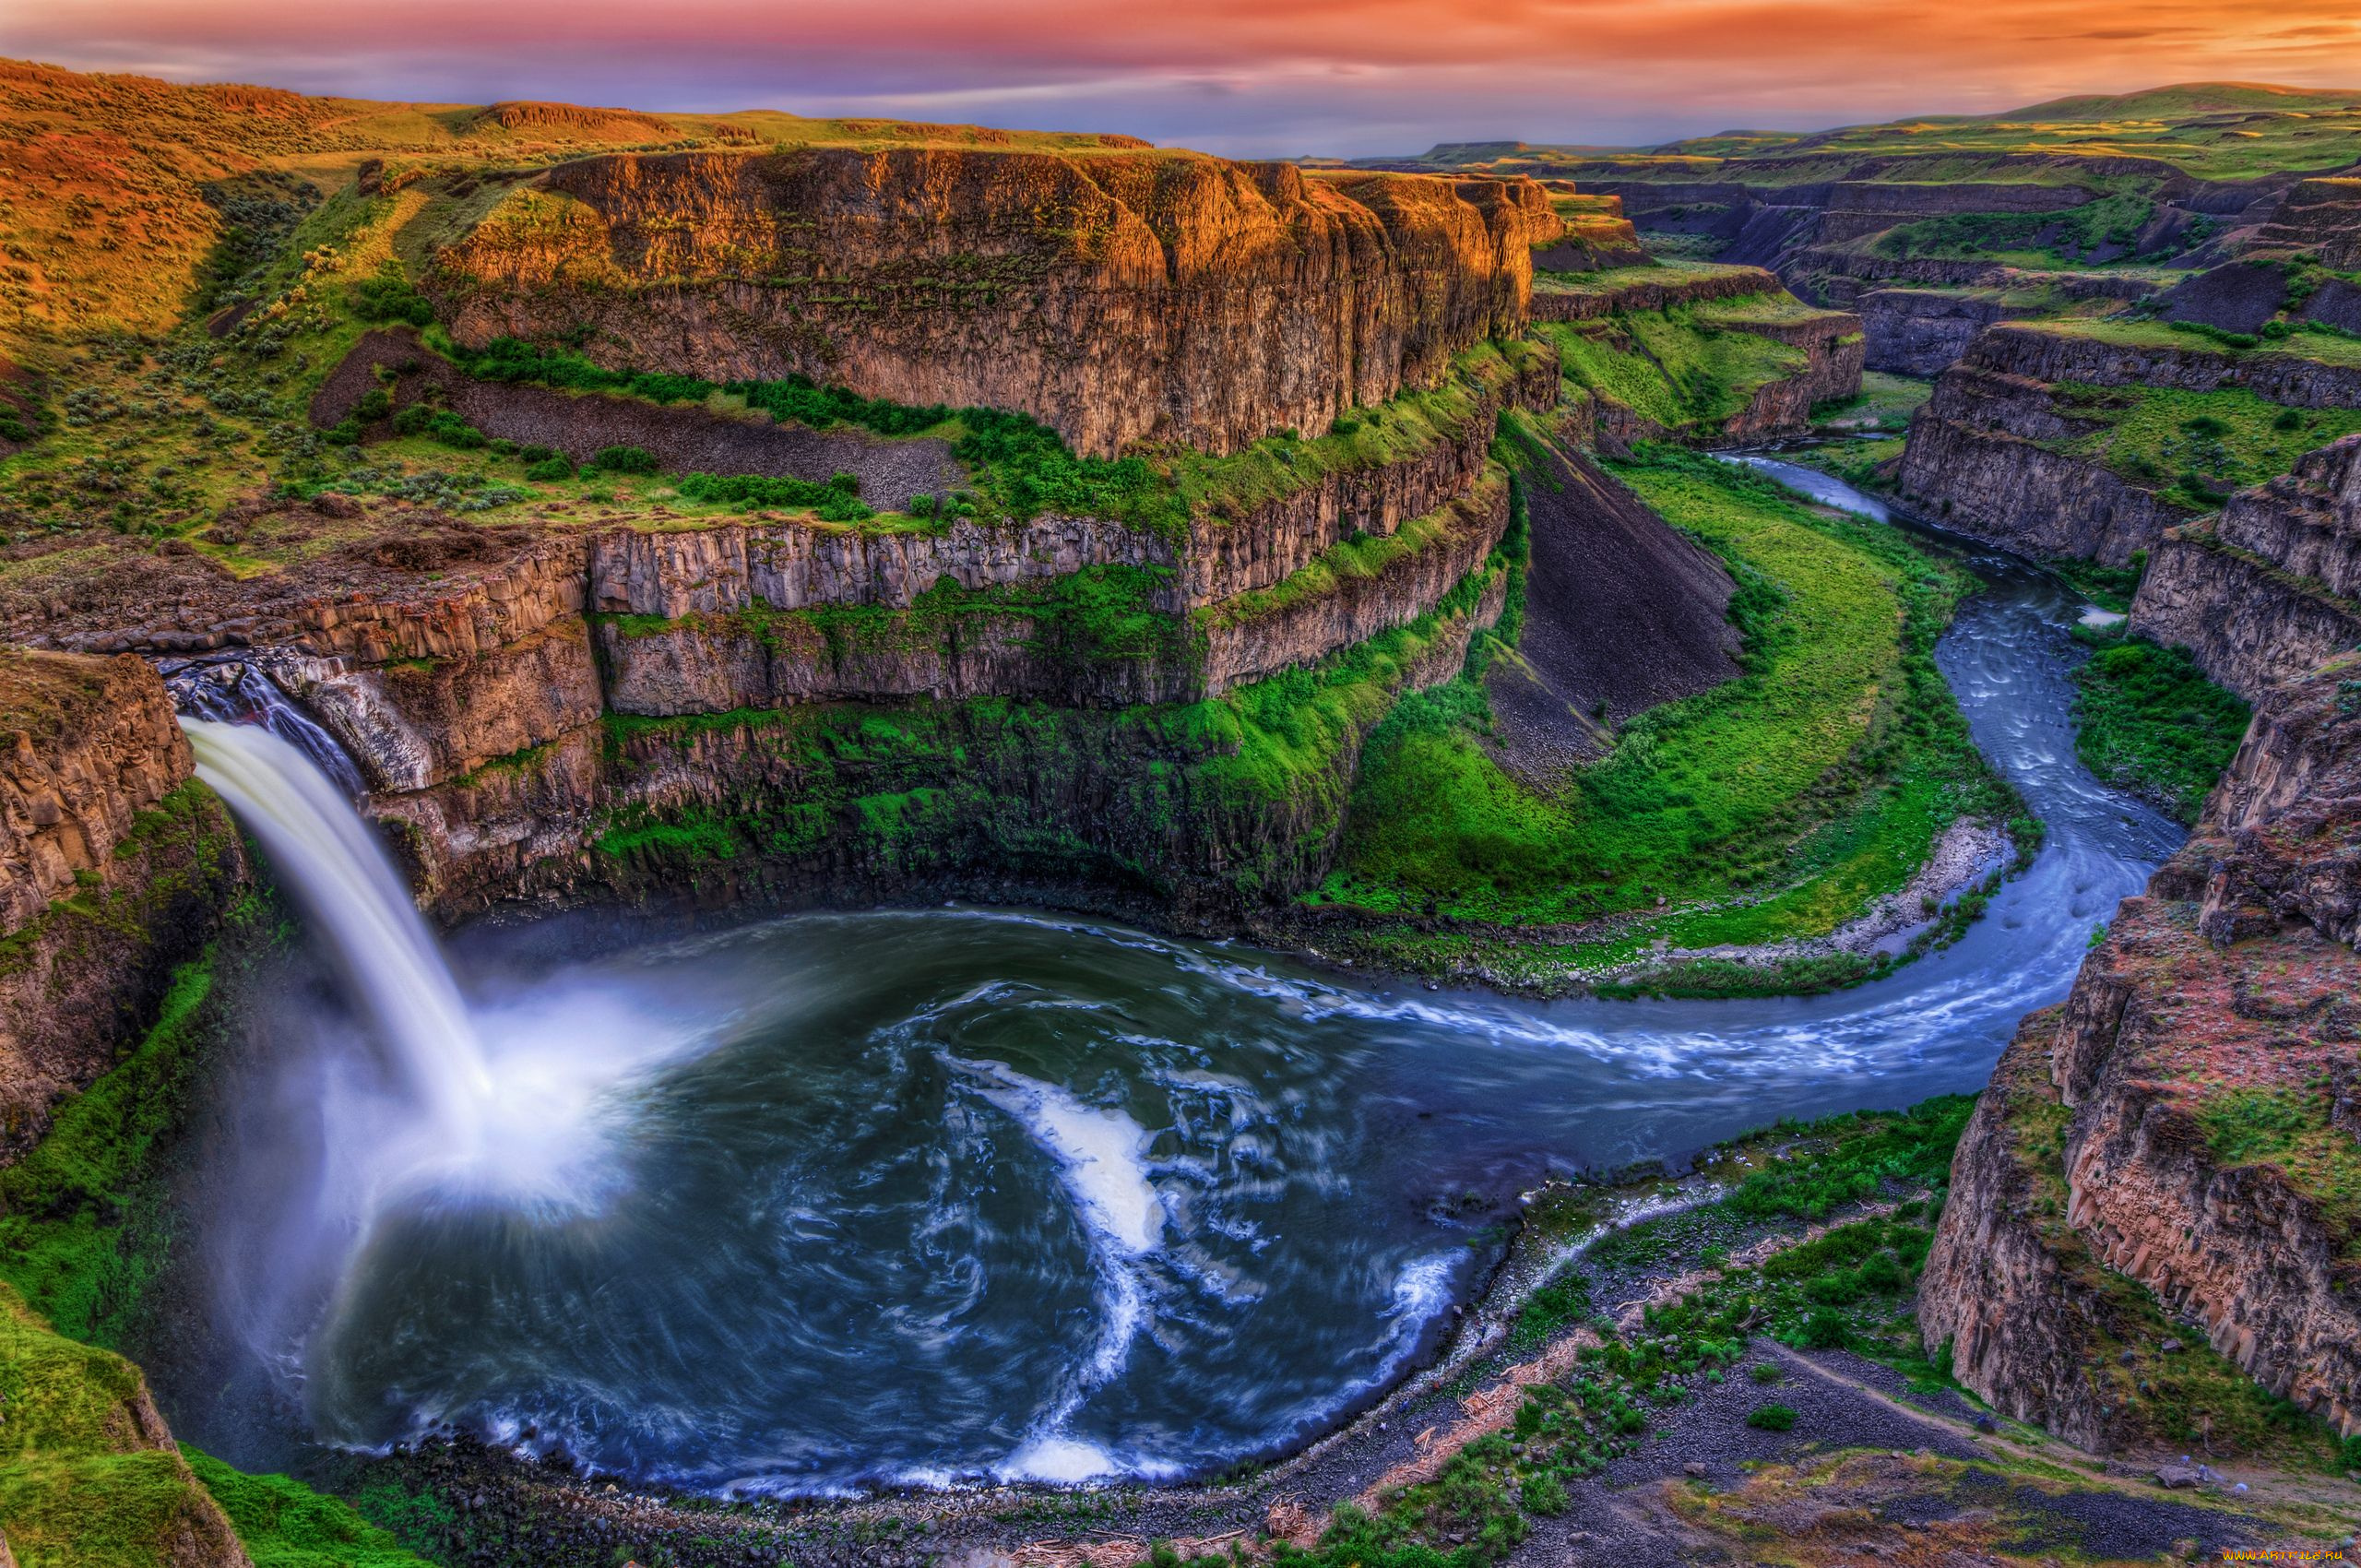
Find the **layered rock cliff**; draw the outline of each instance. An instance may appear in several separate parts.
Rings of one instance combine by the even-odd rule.
[[[116,1048],[152,1015],[172,968],[199,951],[243,865],[239,842],[216,802],[191,783],[192,758],[160,680],[137,659],[0,650],[0,1160],[15,1157],[39,1136],[58,1097],[86,1086],[113,1063]]]
[[[2253,702],[2276,683],[2302,676],[2335,653],[2361,645],[2361,437],[2350,437],[2298,457],[2292,472],[2231,497],[2214,524],[2179,528],[2156,546],[2132,607],[2132,628],[2160,642],[2188,647],[2213,679]]]
[[[1927,378],[1936,377],[1958,361],[1977,334],[1996,322],[2032,313],[2027,308],[2008,306],[1996,292],[1933,289],[1887,288],[1863,291],[1854,303],[1862,320],[1867,345],[1865,369]]]
[[[1898,476],[1904,499],[1948,526],[2036,557],[2071,556],[2121,566],[2198,511],[2195,504],[2165,496],[2165,476],[2129,479],[2081,439],[2105,428],[2102,418],[2060,393],[2060,386],[2205,391],[2236,388],[2295,410],[2361,405],[2361,369],[2283,352],[2240,353],[2062,327],[2001,325],[1979,332],[1960,362],[1939,377],[1934,395],[1915,417]]]
[[[1645,440],[1677,439],[1705,446],[1742,445],[1801,434],[1809,428],[1814,406],[1852,397],[1859,391],[1866,347],[1860,319],[1851,314],[1809,307],[1787,293],[1770,271],[1746,267],[1663,267],[1651,265],[1579,277],[1542,277],[1534,295],[1536,316],[1560,349],[1568,377],[1588,395],[1593,433],[1613,447]],[[1746,339],[1780,345],[1788,353],[1740,346]]]
[[[2328,267],[2347,270],[2361,268],[2361,178],[2348,176],[2303,179],[2291,185],[2265,223],[2255,233],[2258,248],[2308,252]]]
[[[908,404],[990,405],[1035,414],[1086,454],[1111,455],[1139,441],[1175,441],[1222,453],[1284,428],[1323,431],[1341,411],[1439,381],[1456,350],[1523,326],[1535,246],[1562,228],[1535,183],[1372,174],[1309,175],[1288,164],[1245,165],[1174,151],[1077,156],[908,148],[611,156],[564,163],[516,192],[439,256],[434,283],[457,340],[478,346],[499,335],[577,341],[602,362],[727,379],[771,379],[796,373]]]
[[[2361,1426],[2361,1218],[2351,1181],[2361,1170],[2361,1125],[2353,1109],[2361,1016],[2361,957],[2352,948],[2361,909],[2361,662],[2346,657],[2269,695],[2192,842],[2120,909],[2063,1008],[2028,1018],[1964,1137],[1921,1294],[1920,1324],[1929,1345],[1951,1344],[1955,1374],[1996,1405],[2096,1448],[2160,1438],[2186,1443],[2166,1381],[2200,1370],[2174,1360],[2176,1325],[2262,1384],[2349,1435]]]

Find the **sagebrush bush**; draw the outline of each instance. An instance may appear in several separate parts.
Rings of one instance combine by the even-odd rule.
[[[629,445],[614,445],[599,448],[587,466],[605,472],[645,476],[657,474],[661,467],[658,457],[646,448]]]

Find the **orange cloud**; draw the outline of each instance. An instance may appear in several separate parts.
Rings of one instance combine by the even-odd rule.
[[[780,107],[813,112],[889,113],[1133,131],[1231,150],[1390,150],[1442,136],[1490,135],[1556,140],[1643,139],[1744,123],[1800,128],[1912,112],[1978,112],[2068,93],[2256,76],[2304,85],[2361,85],[2361,29],[2349,0],[1990,0],[1970,6],[1916,0],[1188,0],[1144,6],[1097,0],[416,0],[366,6],[313,0],[49,0],[12,6],[0,51],[72,65],[149,71],[181,79],[240,78],[353,95],[455,101],[530,95],[681,108]]]

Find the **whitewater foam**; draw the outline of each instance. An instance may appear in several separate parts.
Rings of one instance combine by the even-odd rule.
[[[1148,1313],[1136,1263],[1161,1245],[1166,1209],[1148,1175],[1148,1133],[1122,1111],[1088,1105],[1063,1088],[1026,1077],[1003,1063],[944,1058],[948,1065],[981,1082],[978,1093],[1015,1120],[1037,1146],[1052,1158],[1091,1242],[1098,1281],[1099,1336],[1069,1388],[994,1471],[1003,1479],[1070,1483],[1117,1473],[1145,1475],[1137,1462],[1119,1462],[1110,1452],[1071,1434],[1067,1427],[1090,1392],[1120,1373]]]

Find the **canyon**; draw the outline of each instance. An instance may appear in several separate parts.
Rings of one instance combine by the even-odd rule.
[[[269,853],[196,780],[183,714],[262,723],[330,770],[421,909],[488,971],[514,933],[609,928],[753,943],[717,996],[772,965],[824,1001],[868,986],[850,1038],[917,1041],[953,1133],[1001,1116],[1073,1223],[1039,1232],[993,1226],[1078,1270],[1038,1289],[1119,1326],[1085,1360],[1120,1370],[1155,1290],[1150,1261],[1203,1216],[1151,1185],[1155,1134],[1189,1145],[1226,1204],[1257,1157],[1207,1128],[1287,1150],[1312,1186],[1369,1176],[1392,1206],[1380,1254],[1323,1254],[1317,1328],[1353,1371],[1225,1433],[1222,1467],[1325,1444],[1382,1452],[1406,1506],[1456,1459],[1386,1431],[1399,1378],[1511,1333],[1565,1175],[1620,1160],[1683,1159],[1789,1109],[1868,1109],[1880,1070],[1934,1094],[1955,1086],[1896,1057],[2014,1028],[1942,1178],[1930,1165],[1751,1231],[1696,1270],[1649,1277],[1664,1310],[1833,1233],[1873,1237],[1877,1267],[1915,1288],[1913,1353],[1992,1409],[2101,1455],[2260,1449],[2189,1412],[2283,1398],[2301,1443],[2361,1436],[2361,371],[2322,269],[2356,268],[2352,178],[2004,149],[1939,180],[1862,148],[1772,149],[1701,167],[1467,148],[1396,168],[1235,161],[1115,137],[833,124],[782,138],[732,119],[500,104],[426,142],[350,139],[348,118],[287,104],[279,136],[347,183],[300,200],[238,291],[155,338],[8,345],[37,366],[0,453],[0,1172],[40,1173],[110,1115],[182,1035],[283,1041],[287,1020],[235,990],[305,957]],[[2256,706],[2196,831],[2082,952],[2170,826],[2082,777],[1977,760],[1972,725],[2067,732],[2058,624],[2080,610],[2045,572],[2099,567],[2128,587],[2130,635],[2186,650],[2210,679]],[[2023,562],[1975,571],[1939,540],[1904,541],[1854,493],[1811,504],[1701,452],[1753,448],[1828,430],[1869,370],[1932,378],[1882,474],[1905,515]],[[169,1444],[131,1362],[90,1349],[93,1454],[158,1470],[154,1561],[244,1567],[212,1460]],[[10,1187],[1,1221],[96,1227],[103,1285],[57,1265],[45,1325],[6,1298],[24,1355],[79,1355],[95,1324],[149,1284],[134,1234],[167,1206],[162,1164],[134,1204],[103,1189]],[[1620,905],[1516,906],[1485,880],[1547,809],[1585,831],[1630,807],[1648,824]],[[1696,798],[1678,727],[1743,699],[1843,743],[1775,753],[1760,826]],[[557,1489],[568,1548],[604,1549],[639,1499],[607,1501],[528,1468],[506,1451],[454,1460],[437,1437],[338,1472],[374,1483],[448,1463],[472,1498]],[[997,1490],[1119,1474],[1111,1438],[1082,1458],[1073,1395],[943,1469]],[[1455,887],[1356,877],[1389,787],[1453,829]],[[400,1336],[343,1323],[335,1395],[361,1448],[419,1411],[368,1405],[371,1348]],[[849,1116],[917,1081],[851,1050],[804,1099]],[[1638,1327],[1585,1306],[1518,1349],[1655,1355]],[[1252,1229],[1189,1234],[1244,1285],[1191,1309],[1246,1312],[1263,1289]],[[1722,1145],[1701,1209],[1795,1165],[1785,1150]],[[913,1145],[877,1170],[958,1168],[977,1191],[1020,1190],[968,1144]],[[1654,1063],[1725,1053],[1708,1110],[1666,1110]],[[649,1540],[762,1562],[777,1543],[694,1544],[695,1508],[648,1503]],[[1717,1021],[1808,968],[1853,964],[1760,1028]],[[1469,995],[1657,978],[1589,1013]],[[1624,948],[1572,985],[1502,962],[1502,949]],[[130,1095],[215,1134],[267,1105]],[[1155,1056],[1118,1111],[1084,1069],[1121,1051]],[[219,1420],[217,1368],[183,1361],[160,1394]],[[1663,991],[1655,965],[1703,953],[1742,988]],[[1981,676],[1940,636],[1959,612],[2010,652]],[[1808,640],[1855,627],[1860,689],[1818,689],[1830,651]],[[1037,1001],[1071,1060],[1023,1055],[1004,1027]],[[1433,1090],[1389,1083],[1363,1048],[1380,1038],[1436,1069]],[[2010,260],[1947,254],[1928,237],[1993,220]],[[1714,923],[1810,907],[1784,946]],[[563,1474],[597,1446],[593,1420],[530,1465]],[[2070,841],[2044,863],[2021,773]],[[1776,1343],[1803,1355],[1807,1299],[1784,1297]],[[2031,682],[2060,712],[2011,715],[1995,692]],[[1660,235],[1710,236],[1717,260],[1652,255]],[[689,1272],[652,1250],[627,1271],[635,1289]],[[1309,1544],[1276,1504],[1236,1527]],[[681,1496],[721,1485],[740,1455],[682,1474]],[[2078,227],[2133,181],[2147,210]],[[1863,910],[1888,916],[1865,956],[1839,942]],[[1832,1062],[1877,1063],[1823,1107]],[[2,77],[42,115],[53,77]],[[1569,1129],[1534,1157],[1533,1106]],[[2103,270],[2169,255],[2183,279]],[[547,157],[469,139],[548,135]]]

